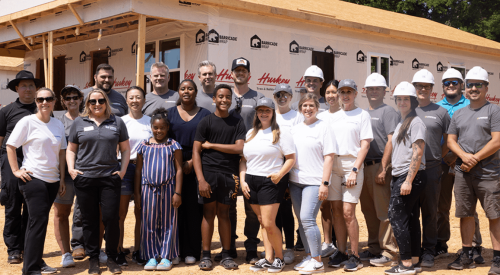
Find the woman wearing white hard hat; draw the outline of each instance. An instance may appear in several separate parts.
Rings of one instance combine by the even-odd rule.
[[[424,171],[425,167],[425,158],[424,154],[426,133],[426,128],[423,122],[417,115],[415,110],[418,104],[415,86],[403,80],[395,89],[394,95],[396,104],[398,109],[401,114],[401,122],[397,125],[392,138],[392,164],[393,168],[392,173],[393,178],[391,184],[391,196],[389,208],[389,216],[400,251],[400,257],[401,263],[384,272],[387,274],[415,274],[415,269],[414,264],[417,264],[420,256],[420,240],[421,234],[419,217],[420,211],[419,202],[420,194],[424,190],[426,182]]]
[[[334,113],[326,112],[322,113],[317,117],[326,121],[333,127],[338,147],[338,154],[334,160],[328,199],[332,203],[333,213],[333,220],[338,246],[338,252],[332,255],[328,264],[332,267],[340,267],[343,263],[345,271],[355,271],[363,267],[358,253],[359,227],[355,214],[357,205],[362,190],[363,180],[363,163],[370,146],[373,136],[369,113],[355,105],[355,99],[357,95],[357,85],[352,79],[345,79],[339,82],[338,93],[342,109]],[[352,255],[349,256],[343,253],[347,250],[347,235],[350,239]]]

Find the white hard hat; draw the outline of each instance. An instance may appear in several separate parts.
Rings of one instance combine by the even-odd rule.
[[[444,80],[449,79],[455,78],[460,79],[463,83],[463,77],[461,73],[457,70],[453,68],[449,68],[443,75],[442,77],[442,81],[446,81]]]
[[[410,83],[406,81],[404,81],[402,82],[396,86],[393,96],[410,96],[417,97],[415,87]]]
[[[422,69],[415,73],[413,78],[412,83],[426,83],[435,84],[434,81],[434,77],[431,72],[426,69]]]
[[[473,79],[476,80],[481,80],[485,81],[489,83],[488,77],[488,73],[486,70],[479,66],[476,66],[469,70],[469,71],[466,75],[465,80]]]
[[[317,77],[324,81],[324,77],[322,69],[315,65],[313,65],[306,69],[306,70],[304,74],[304,78],[308,76],[311,77]]]
[[[381,74],[377,73],[371,73],[367,78],[365,82],[365,88],[370,87],[387,87],[386,79]]]

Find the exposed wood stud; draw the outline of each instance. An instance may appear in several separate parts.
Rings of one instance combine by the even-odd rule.
[[[71,11],[76,18],[80,24],[81,25],[83,26],[84,24],[84,22],[74,8],[71,3],[68,3],[68,6]]]
[[[10,23],[13,27],[19,36],[22,41],[29,50],[31,51],[33,50],[32,48],[26,40],[19,30],[12,21],[9,21]]]

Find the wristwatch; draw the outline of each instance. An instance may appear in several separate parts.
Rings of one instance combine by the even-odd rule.
[[[358,173],[358,169],[355,167],[353,167],[352,170],[353,172]]]
[[[323,184],[325,186],[330,186],[330,183],[328,181],[324,181]]]

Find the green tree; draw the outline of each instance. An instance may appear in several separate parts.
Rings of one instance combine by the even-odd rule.
[[[386,10],[425,18],[463,30],[495,41],[500,43],[500,1],[496,0],[430,0],[426,1],[418,0],[406,0],[402,1],[392,0],[344,0],[344,1]]]

